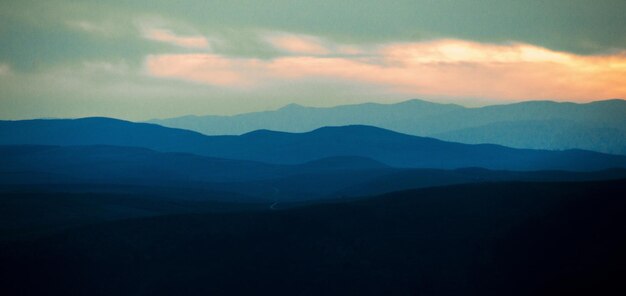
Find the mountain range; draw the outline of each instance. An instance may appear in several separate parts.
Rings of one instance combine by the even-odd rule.
[[[294,104],[272,111],[249,113],[231,116],[188,116],[148,121],[165,126],[192,130],[209,135],[236,135],[262,129],[290,132],[305,132],[327,126],[366,125],[378,127],[412,135],[432,137],[449,141],[473,144],[488,143],[520,148],[559,150],[570,149],[581,149],[616,154],[626,154],[626,101],[615,99],[582,104],[545,101],[532,101],[519,103],[471,108],[453,104],[441,104],[418,100],[412,100],[394,104],[379,104],[371,103],[323,108],[306,107]]]
[[[257,129],[236,135],[208,135],[190,130],[108,118],[54,119],[0,121],[0,295],[223,295],[262,294],[289,295],[608,295],[623,288],[623,234],[626,184],[626,155],[576,149],[522,149],[493,144],[468,144],[415,135],[430,129],[442,137],[462,137],[467,142],[492,141],[491,136],[524,146],[526,136],[542,146],[561,145],[567,141],[593,142],[611,152],[623,133],[621,100],[580,105],[543,102],[471,109],[458,106],[412,101],[394,105],[358,105],[319,110],[293,105],[274,112],[289,115],[290,131]],[[241,116],[240,127],[253,128],[258,121],[245,121],[245,116],[275,116],[271,112]],[[315,119],[318,113],[333,112],[334,127]],[[564,115],[564,119],[541,113],[543,109]],[[386,120],[396,125],[383,128],[375,125]],[[403,127],[414,131],[398,132]]]
[[[187,130],[168,128],[153,124],[130,122],[107,118],[87,118],[74,120],[33,120],[0,122],[0,145],[100,145],[141,147],[163,152],[182,152],[224,159],[244,160],[278,164],[300,164],[325,158],[346,156],[368,158],[393,167],[448,169],[471,167],[501,170],[563,170],[586,171],[626,167],[626,156],[612,155],[580,150],[552,151],[510,148],[491,144],[472,145],[448,142],[435,139],[408,135],[370,126],[325,127],[303,133],[291,133],[260,130],[237,136],[209,136]]]
[[[453,170],[393,168],[370,159],[357,157],[333,157],[295,165],[280,165],[249,161],[220,159],[184,153],[158,152],[144,148],[111,146],[53,146],[20,145],[16,146],[0,146],[0,189],[10,190],[27,190],[41,192],[91,192],[139,194],[162,198],[176,196],[176,200],[191,200],[235,202],[275,202],[290,203],[307,200],[321,200],[337,198],[352,198],[409,189],[457,184],[512,181],[534,181],[538,182],[559,181],[575,182],[626,178],[626,169],[617,169],[587,172],[545,171],[518,172],[512,171],[496,171],[477,168],[466,168]]]

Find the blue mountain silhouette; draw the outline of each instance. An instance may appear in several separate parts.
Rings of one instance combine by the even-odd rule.
[[[322,108],[305,107],[293,104],[274,111],[259,112],[228,116],[189,116],[149,121],[166,126],[194,130],[208,135],[241,134],[260,129],[295,132],[304,132],[325,126],[369,125],[418,136],[428,136],[450,141],[474,144],[479,143],[491,143],[520,148],[560,150],[567,149],[582,149],[617,154],[626,154],[626,101],[614,99],[583,104],[538,101],[470,108],[449,104],[440,104],[419,100],[412,100],[395,104],[376,104],[372,103]]]
[[[291,133],[262,130],[238,136],[207,136],[191,131],[163,127],[154,124],[136,123],[106,118],[87,118],[71,120],[0,121],[0,145],[36,144],[41,145],[105,145],[142,147],[164,152],[183,152],[218,158],[246,160],[280,164],[298,164],[329,157],[348,156],[369,158],[391,166],[410,168],[429,168],[450,169],[468,167],[479,167],[491,169],[520,170],[539,170],[550,169],[573,170],[596,170],[617,167],[626,167],[626,157],[579,150],[553,151],[514,149],[496,145],[471,145],[447,142],[430,138],[412,136],[374,127],[360,125],[337,127],[326,127],[303,133]]]

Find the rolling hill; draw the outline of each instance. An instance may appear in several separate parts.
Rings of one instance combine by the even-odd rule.
[[[290,133],[261,130],[238,136],[207,136],[191,131],[163,127],[153,124],[137,123],[105,118],[87,118],[72,120],[50,120],[6,121],[0,122],[0,145],[104,145],[141,147],[163,152],[184,152],[217,158],[255,161],[278,164],[299,164],[329,157],[356,157],[369,158],[393,167],[452,169],[467,167],[478,167],[501,170],[598,170],[626,166],[626,156],[611,155],[579,150],[553,151],[514,149],[496,145],[469,145],[442,141],[431,138],[417,137],[368,126],[324,127],[307,133]]]
[[[337,157],[321,159],[302,164],[290,165],[269,164],[249,161],[219,159],[183,153],[159,152],[143,148],[111,146],[22,146],[0,146],[0,193],[46,194],[51,193],[86,194],[90,193],[117,194],[175,200],[269,202],[291,203],[299,201],[357,197],[408,189],[456,184],[507,181],[584,181],[626,178],[626,169],[620,169],[584,172],[552,171],[497,171],[475,168],[467,168],[454,170],[393,168],[367,158],[349,157]]]

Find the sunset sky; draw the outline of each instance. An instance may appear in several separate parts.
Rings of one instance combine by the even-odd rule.
[[[543,0],[508,1],[484,0],[339,1],[335,0],[297,1],[270,0],[260,1],[233,0],[227,1],[62,1],[9,1],[0,2],[0,119],[102,116],[139,120],[194,114],[230,114],[274,109],[290,103],[312,106],[328,106],[364,102],[390,103],[415,98],[474,106],[485,104],[534,100],[547,100],[585,102],[626,96],[626,0]]]

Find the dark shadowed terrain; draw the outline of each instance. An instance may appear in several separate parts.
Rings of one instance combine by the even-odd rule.
[[[30,294],[63,295],[220,295],[263,294],[298,295],[382,295],[621,295],[625,292],[621,280],[625,270],[626,182],[622,181],[567,183],[507,183],[473,184],[404,191],[362,199],[285,207],[275,210],[238,203],[241,208],[222,206],[220,211],[207,204],[200,206],[183,202],[163,211],[164,201],[144,202],[144,210],[155,214],[130,214],[124,219],[113,221],[98,218],[96,223],[67,229],[52,235],[0,243],[2,289],[5,295]],[[105,204],[137,209],[131,197],[113,196]],[[82,212],[104,207],[97,197]],[[85,198],[79,195],[64,200]]]
[[[467,295],[624,295],[620,276],[625,273],[626,223],[626,156],[579,150],[558,151],[517,149],[495,145],[470,145],[408,135],[370,126],[325,127],[305,133],[290,133],[259,130],[239,136],[208,136],[190,131],[105,118],[89,118],[73,120],[0,121],[0,295]]]

